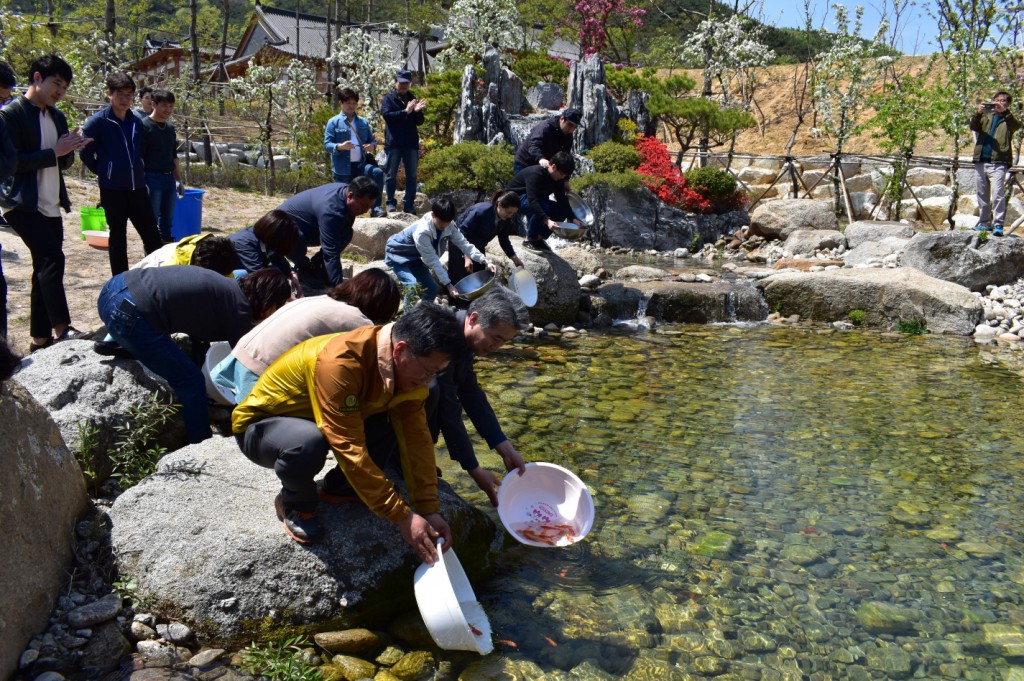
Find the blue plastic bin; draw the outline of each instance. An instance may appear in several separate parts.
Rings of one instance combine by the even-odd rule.
[[[172,239],[177,241],[187,236],[201,233],[202,222],[202,207],[204,190],[196,189],[186,189],[184,197],[177,198],[172,229]]]

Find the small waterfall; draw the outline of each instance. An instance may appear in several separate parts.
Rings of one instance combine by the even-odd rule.
[[[628,328],[634,330],[650,330],[653,326],[652,321],[647,314],[648,305],[654,293],[653,290],[645,293],[643,297],[638,300],[638,305],[636,313],[632,319],[619,320],[613,321],[613,326],[619,328]]]
[[[734,323],[737,321],[736,312],[736,295],[734,291],[727,291],[724,295],[724,321],[727,323]]]

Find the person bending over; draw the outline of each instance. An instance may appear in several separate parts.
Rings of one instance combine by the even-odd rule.
[[[274,360],[299,343],[313,337],[352,330],[373,324],[381,325],[391,321],[397,312],[400,300],[399,290],[393,279],[383,270],[370,268],[329,290],[326,295],[307,297],[287,304],[247,333],[234,347],[231,354],[211,370],[211,378],[216,385],[234,394],[236,404],[248,396],[259,377]]]
[[[166,380],[176,394],[181,407],[188,441],[195,444],[213,435],[208,418],[205,380],[199,368],[170,336],[174,333],[186,333],[195,342],[237,341],[256,324],[289,300],[290,290],[287,278],[277,270],[265,269],[237,281],[209,270],[189,265],[128,270],[112,277],[101,290],[97,305],[99,314],[112,338],[147,368]]]
[[[287,534],[300,543],[320,542],[326,532],[318,514],[319,493],[315,477],[323,468],[328,452],[333,452],[339,464],[324,477],[325,488],[330,477],[341,475],[362,502],[376,514],[398,526],[402,538],[416,553],[418,558],[430,564],[437,558],[436,539],[443,536],[445,548],[451,547],[451,531],[440,511],[435,453],[423,406],[429,382],[446,367],[451,357],[465,352],[465,337],[453,313],[432,303],[422,302],[393,323],[309,339],[285,353],[265,371],[250,394],[233,412],[232,425],[242,452],[256,464],[275,470],[283,486],[275,501],[275,510]],[[374,439],[364,423],[377,415],[376,424],[392,431],[398,448],[375,450],[368,444]],[[391,469],[399,462],[411,503],[405,501],[383,469]],[[398,462],[382,460],[394,452]]]
[[[509,237],[517,234],[518,226],[514,218],[519,210],[520,202],[518,194],[509,190],[497,190],[489,201],[475,204],[458,216],[456,226],[466,239],[482,253],[486,253],[487,246],[496,236],[505,255],[511,259],[516,267],[523,267],[523,263],[516,254]],[[448,270],[452,280],[456,283],[469,274],[484,269],[484,266],[474,262],[466,256],[450,241],[448,251]]]
[[[396,274],[401,284],[408,287],[421,286],[421,300],[433,301],[439,290],[437,280],[447,288],[452,298],[458,298],[458,293],[439,257],[448,247],[449,239],[464,254],[473,261],[481,264],[493,273],[497,270],[476,247],[471,244],[453,223],[457,213],[454,204],[449,198],[441,198],[433,202],[431,211],[411,225],[388,239],[385,250],[385,262]],[[407,292],[405,303],[407,308],[412,298]]]

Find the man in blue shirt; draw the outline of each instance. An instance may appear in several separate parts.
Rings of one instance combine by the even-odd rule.
[[[424,122],[423,110],[426,104],[425,100],[416,99],[410,91],[412,75],[410,70],[399,70],[396,74],[396,88],[382,99],[381,114],[385,122],[385,147],[387,154],[386,186],[388,211],[397,211],[395,195],[398,169],[400,163],[404,165],[406,177],[403,211],[415,215],[415,204],[419,151],[418,126]]]
[[[380,191],[384,191],[384,172],[377,164],[373,155],[376,149],[376,142],[368,122],[365,118],[357,115],[359,96],[352,88],[343,88],[339,94],[342,110],[340,114],[330,119],[325,128],[324,141],[324,149],[331,157],[333,182],[348,183],[355,177],[362,176],[370,177],[377,185]],[[378,197],[371,212],[372,217],[381,217],[385,214],[381,207],[381,202]]]
[[[144,163],[142,159],[144,128],[142,121],[131,109],[136,89],[134,81],[124,73],[117,72],[110,75],[106,83],[110,105],[100,110],[87,121],[83,129],[84,134],[94,140],[80,154],[82,161],[97,176],[100,189],[100,197],[109,230],[109,255],[112,274],[116,275],[129,270],[127,251],[127,224],[129,219],[143,241],[144,251],[148,254],[160,248],[162,243],[146,183]]]

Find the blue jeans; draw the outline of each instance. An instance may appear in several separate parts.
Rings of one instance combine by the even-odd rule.
[[[102,289],[97,304],[99,314],[111,336],[149,370],[166,380],[178,397],[189,443],[197,443],[211,437],[212,433],[208,418],[205,380],[199,368],[177,345],[169,335],[154,329],[138,310],[132,297],[125,284],[123,274],[111,278]]]
[[[551,231],[542,217],[533,213],[530,207],[527,195],[523,193],[520,200],[520,213],[526,220],[526,239],[531,240],[545,239],[551,235]],[[543,210],[551,220],[559,221],[565,218],[556,203],[545,197],[539,200]]]
[[[404,165],[406,177],[404,201],[404,211],[411,214],[415,214],[415,199],[417,187],[417,177],[419,153],[418,148],[399,148],[393,147],[387,149],[386,192],[386,200],[389,211],[398,209],[395,197],[398,168],[400,162]]]
[[[424,289],[421,299],[431,301],[438,295],[439,286],[430,269],[420,260],[398,264],[385,258],[385,262],[395,273],[400,283],[405,286],[412,286],[418,284]],[[403,309],[409,309],[412,302],[408,293],[403,302]]]
[[[356,164],[350,164],[350,174],[346,175],[342,175],[332,172],[334,182],[350,183],[353,178],[361,176],[366,176],[373,180],[377,186],[380,193],[372,208],[378,210],[380,209],[383,197],[385,178],[384,170],[375,164],[361,162]]]
[[[176,183],[172,174],[167,173],[145,172],[145,181],[149,191],[149,197],[162,241],[169,241],[173,240],[172,229],[176,203]]]

